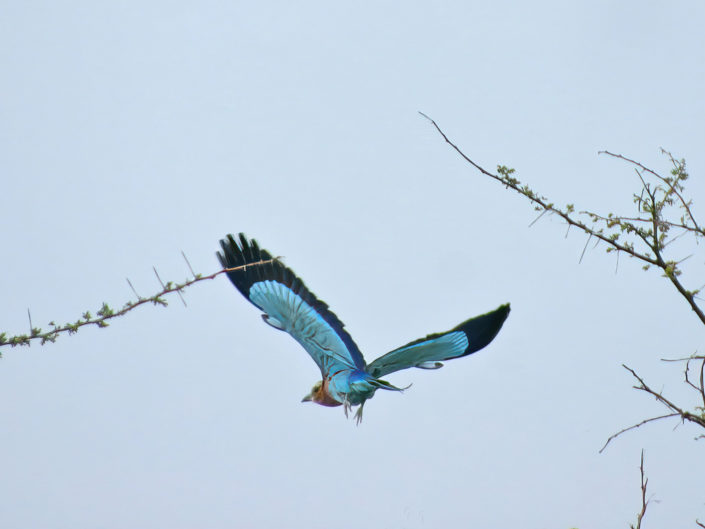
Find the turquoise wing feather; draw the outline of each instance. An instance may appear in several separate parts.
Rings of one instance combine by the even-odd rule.
[[[363,356],[337,316],[329,310],[327,305],[315,297],[292,271],[277,260],[261,265],[253,265],[259,261],[272,260],[271,254],[260,248],[254,239],[248,241],[242,233],[237,240],[231,235],[220,241],[222,251],[216,254],[223,268],[240,268],[226,273],[235,287],[252,303],[264,312],[262,319],[274,328],[287,332],[306,350],[319,367],[324,377],[343,369],[364,369],[365,364]]]
[[[425,369],[436,369],[442,367],[442,361],[463,357],[481,349],[490,343],[500,330],[510,311],[509,304],[505,304],[492,312],[467,320],[449,331],[430,335],[424,338],[412,342],[392,351],[373,361],[368,367],[368,372],[375,377],[380,377],[393,372],[413,367]]]

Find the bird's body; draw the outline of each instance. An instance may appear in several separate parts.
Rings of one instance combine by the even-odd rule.
[[[443,361],[468,355],[488,345],[499,331],[510,310],[508,303],[491,312],[466,321],[447,332],[430,335],[387,353],[368,365],[342,323],[328,308],[326,304],[316,298],[296,275],[268,252],[259,248],[255,240],[249,240],[241,233],[238,241],[231,235],[220,241],[222,251],[217,254],[231,281],[248,300],[263,311],[262,319],[272,327],[287,332],[303,346],[321,370],[322,380],[317,383],[303,401],[312,401],[325,406],[344,406],[347,413],[351,406],[361,405],[356,415],[359,423],[362,415],[362,406],[379,389],[394,391],[403,390],[379,378],[387,374],[407,368],[436,369],[441,367]]]

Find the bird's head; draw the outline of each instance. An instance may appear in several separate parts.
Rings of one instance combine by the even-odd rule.
[[[322,381],[318,381],[313,386],[311,392],[302,399],[302,402],[314,402],[320,405],[330,407],[340,406],[342,403],[336,400],[331,396],[328,393]]]
[[[322,397],[321,392],[322,394],[322,381],[317,381],[313,386],[311,392],[305,396],[302,400],[302,402],[319,402]]]

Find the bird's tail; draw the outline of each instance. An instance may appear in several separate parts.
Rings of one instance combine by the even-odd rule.
[[[377,389],[381,389],[393,391],[403,391],[409,388],[411,384],[409,386],[402,388],[397,387],[386,381],[381,379],[370,377],[367,381],[368,383]]]
[[[349,380],[350,388],[354,393],[363,394],[370,394],[365,398],[370,398],[373,393],[378,389],[382,389],[392,391],[403,391],[409,387],[401,388],[397,387],[386,381],[375,377],[364,371],[360,370],[351,375]]]

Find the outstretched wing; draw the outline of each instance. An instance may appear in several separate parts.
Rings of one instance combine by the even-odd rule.
[[[327,304],[317,299],[296,275],[264,249],[260,249],[255,239],[249,240],[241,233],[237,242],[231,234],[219,242],[223,251],[216,254],[223,268],[242,268],[226,272],[230,281],[247,299],[264,312],[262,316],[265,322],[275,328],[289,333],[310,355],[319,367],[324,377],[341,369],[364,369],[365,363],[361,353],[337,316],[329,310]],[[270,262],[258,265],[253,263],[270,260]]]
[[[443,333],[432,334],[390,352],[377,359],[368,365],[368,372],[375,377],[380,377],[393,372],[413,367],[425,369],[436,369],[442,367],[441,361],[462,357],[478,351],[490,343],[500,330],[510,311],[510,304],[506,304],[491,312],[468,320],[451,330]]]

